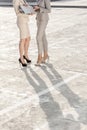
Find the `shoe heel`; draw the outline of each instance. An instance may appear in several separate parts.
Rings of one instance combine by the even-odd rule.
[[[49,63],[50,57],[48,56],[44,61],[43,59],[43,63]]]
[[[31,60],[27,59],[23,54],[23,58],[25,59],[27,63],[31,63]]]
[[[22,64],[22,67],[27,67],[27,64],[26,63],[22,63],[21,59],[19,59],[19,63],[21,67]]]
[[[37,66],[41,66],[42,61],[38,62],[34,65]]]

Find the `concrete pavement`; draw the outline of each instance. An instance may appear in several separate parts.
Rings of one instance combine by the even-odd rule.
[[[50,59],[49,63],[45,64],[41,67],[35,67],[34,63],[35,64],[37,56],[37,47],[35,38],[36,34],[36,25],[35,16],[30,16],[30,20],[29,24],[31,35],[31,41],[29,53],[30,57],[32,60],[32,64],[25,69],[21,68],[18,62],[19,55],[18,52],[19,33],[16,24],[16,17],[13,8],[4,7],[0,7],[0,130],[87,130],[87,21],[87,9],[67,8],[58,8],[52,9],[52,13],[50,15],[50,19],[47,30],[47,34],[49,43],[49,51]],[[81,0],[80,1],[81,6],[83,3],[87,4],[86,0],[82,2]],[[68,5],[70,2],[67,1],[66,4]]]

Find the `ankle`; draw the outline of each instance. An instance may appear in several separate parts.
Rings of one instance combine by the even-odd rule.
[[[25,58],[29,58],[28,55],[25,54],[24,56]]]
[[[48,55],[44,55],[43,59],[44,57],[44,60],[48,58],[49,56]]]
[[[42,57],[38,58],[38,61],[41,61],[42,59]]]
[[[23,57],[20,57],[21,62],[24,63],[25,63],[25,61]]]

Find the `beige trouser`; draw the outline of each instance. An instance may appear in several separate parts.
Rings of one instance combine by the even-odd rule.
[[[46,37],[46,32],[45,34],[46,27],[48,23],[48,20],[38,20],[38,17],[37,19],[37,36],[36,37],[38,49],[38,54],[42,54],[43,51],[46,52],[48,51],[48,43]]]

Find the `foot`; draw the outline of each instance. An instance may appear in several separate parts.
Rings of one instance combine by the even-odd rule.
[[[34,65],[37,66],[41,66],[42,60],[40,61],[36,61],[38,62]]]
[[[49,62],[49,56],[47,55],[48,56],[44,56],[42,59],[42,63]]]
[[[27,67],[27,65],[23,60],[22,62],[21,58],[19,58],[19,62],[23,67]]]
[[[27,63],[31,63],[31,61],[28,57],[24,56],[23,57],[26,61]]]

